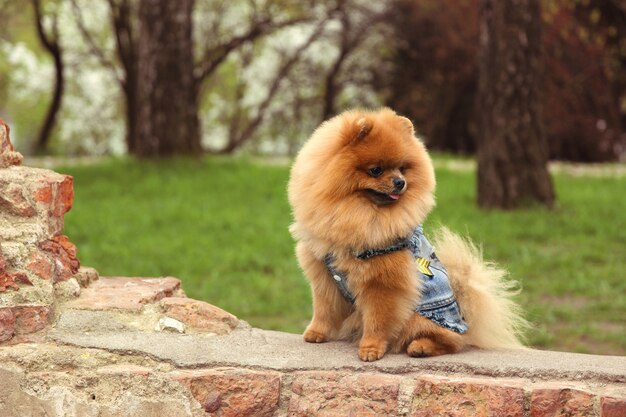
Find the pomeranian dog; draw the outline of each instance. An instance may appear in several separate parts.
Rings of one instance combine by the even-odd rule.
[[[374,361],[382,358],[387,351],[406,352],[414,358],[454,353],[469,345],[483,348],[502,349],[523,348],[519,337],[526,324],[516,303],[512,300],[514,284],[505,280],[505,271],[483,261],[480,251],[470,242],[443,228],[434,234],[433,247],[424,235],[422,224],[434,206],[435,177],[432,162],[423,144],[415,137],[412,122],[389,109],[376,111],[354,110],[343,113],[323,123],[313,134],[300,151],[293,165],[288,186],[288,194],[295,221],[289,229],[297,242],[296,250],[298,261],[311,284],[313,303],[313,318],[304,333],[305,341],[315,343],[344,339],[359,340],[358,355],[362,361]]]

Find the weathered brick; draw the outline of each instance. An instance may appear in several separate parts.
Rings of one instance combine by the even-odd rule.
[[[69,211],[72,207],[74,196],[73,177],[65,175],[62,181],[58,184],[55,195],[55,198],[52,210],[53,215],[58,217],[62,216]]]
[[[418,379],[414,393],[413,401],[410,416],[415,417],[440,416],[460,417],[481,416],[495,416],[520,417],[524,416],[524,388],[514,382],[489,379],[451,379],[433,376],[423,376]]]
[[[554,417],[558,416],[581,417],[590,417],[597,416],[594,405],[594,395],[588,392],[572,388],[566,387],[554,383],[537,387],[533,389],[531,396],[530,412],[532,417]]]
[[[19,284],[32,285],[32,283],[26,274],[22,272],[9,273],[7,272],[2,272],[0,275],[0,292],[3,292],[9,289],[14,290],[19,290]]]
[[[76,248],[65,235],[56,235],[51,239],[38,243],[39,248],[48,253],[54,260],[54,264],[55,268],[53,281],[57,282],[69,279],[77,273],[80,266],[80,262],[77,257]]]
[[[66,307],[75,309],[100,310],[118,309],[122,310],[139,311],[145,304],[154,302],[175,294],[180,288],[180,280],[172,277],[158,278],[101,277],[98,281],[82,291],[79,298],[68,303]]]
[[[52,200],[53,190],[52,184],[44,181],[44,185],[36,189],[32,194],[35,201],[39,203],[49,204]]]
[[[2,308],[0,311],[0,342],[6,341],[12,338],[15,332],[15,316],[11,308]]]
[[[19,165],[22,161],[22,155],[14,150],[13,146],[10,140],[10,129],[8,125],[0,118],[0,168],[4,168],[13,165]]]
[[[292,385],[292,394],[289,404],[289,416],[301,416],[372,416],[397,415],[400,378],[395,376],[374,374],[349,374],[330,371],[311,371],[297,373]]]
[[[3,121],[5,120],[0,119],[0,154],[9,151],[13,151],[13,146],[10,140],[10,127]]]
[[[27,334],[36,332],[46,327],[50,322],[53,316],[51,306],[18,306],[12,308],[15,315],[15,334]]]
[[[255,417],[272,416],[279,406],[281,383],[280,373],[268,371],[254,371],[243,369],[220,368],[222,369],[203,369],[175,371],[169,374],[172,379],[179,382],[188,388],[195,399],[199,402],[206,412],[215,413],[223,417]]]
[[[54,261],[40,251],[36,250],[31,254],[29,262],[26,266],[26,269],[38,276],[40,278],[48,280],[52,280],[54,278],[55,266]]]
[[[601,417],[622,417],[626,416],[626,398],[606,397],[601,397]]]
[[[78,271],[74,276],[74,277],[83,289],[91,285],[95,281],[99,280],[99,274],[97,270],[93,268],[81,266]]]
[[[161,304],[166,314],[171,317],[181,321],[190,327],[222,335],[229,333],[236,327],[239,321],[235,316],[219,308],[208,303],[184,297],[171,297],[162,299]]]
[[[12,215],[20,217],[31,217],[35,215],[36,211],[32,204],[25,198],[23,187],[17,184],[13,183],[0,182],[0,212],[5,212]]]
[[[73,184],[73,177],[68,175],[54,174],[38,179],[40,186],[33,191],[32,196],[35,201],[49,207],[48,210],[51,215],[58,217],[62,216],[71,209],[73,202],[74,195]]]
[[[49,171],[41,170],[30,173],[31,177],[27,178],[31,192],[31,198],[36,203],[35,207],[50,236],[54,236],[63,232],[64,214],[71,209],[74,195],[73,188],[73,177],[59,174]]]
[[[4,257],[1,246],[0,247],[0,273],[2,273],[6,271],[7,265],[6,259]]]

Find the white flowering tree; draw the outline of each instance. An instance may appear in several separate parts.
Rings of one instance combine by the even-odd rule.
[[[63,97],[49,149],[53,153],[72,155],[88,154],[93,155],[118,154],[125,153],[123,115],[120,111],[119,93],[115,86],[114,76],[91,54],[88,46],[82,39],[69,1],[61,0],[50,2],[44,0],[41,4],[44,30],[51,31],[50,15],[54,14],[57,21],[58,33],[58,42],[63,48],[65,85]],[[5,82],[4,99],[0,104],[0,116],[12,126],[12,139],[21,152],[30,153],[35,147],[36,139],[45,116],[55,79],[54,65],[48,54],[40,48],[38,42],[34,42],[23,24],[29,23],[32,31],[35,25],[27,20],[30,12],[28,8],[15,7],[7,22],[5,37],[0,35],[0,78]],[[101,36],[102,40],[112,47],[113,39],[107,30],[106,4],[102,2],[90,2],[90,7],[85,10],[86,18]]]
[[[322,118],[351,106],[377,106],[383,97],[371,87],[371,79],[386,66],[377,58],[387,47],[383,15],[387,2],[372,3],[362,0],[340,0],[325,2],[286,0],[251,0],[239,2],[195,0],[192,17],[194,84],[202,149],[210,152],[225,153],[243,149],[266,153],[294,153],[301,142]],[[45,20],[50,1],[54,1],[60,43],[63,47],[65,92],[53,137],[51,151],[66,154],[117,154],[136,151],[138,112],[137,106],[138,77],[138,0],[41,0],[44,12],[44,26],[49,29],[50,23]],[[33,127],[41,124],[54,82],[54,66],[48,56],[30,42],[23,42],[19,36],[4,36],[0,32],[0,76],[0,96],[4,83],[7,100],[0,104],[0,116],[13,123],[17,147],[27,152],[38,134]]]
[[[388,50],[389,28],[385,21],[388,2],[375,3],[358,0],[348,0],[330,4],[317,5],[309,10],[311,21],[290,27],[266,37],[262,41],[234,53],[214,79],[218,81],[204,98],[202,109],[202,121],[205,129],[213,128],[213,134],[205,136],[204,146],[214,152],[227,153],[242,147],[252,148],[256,152],[271,154],[294,154],[305,139],[320,122],[350,107],[377,107],[384,101],[384,92],[376,92],[372,84],[376,76],[387,71],[387,66],[381,59]]]

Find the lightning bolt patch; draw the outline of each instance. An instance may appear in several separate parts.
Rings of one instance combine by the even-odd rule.
[[[423,274],[431,277],[434,275],[430,269],[429,270],[430,261],[424,258],[418,257],[416,260],[417,267],[419,272]]]

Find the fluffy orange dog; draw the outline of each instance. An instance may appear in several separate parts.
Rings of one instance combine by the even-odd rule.
[[[482,261],[479,251],[470,243],[442,228],[435,236],[436,254],[423,234],[421,224],[434,206],[435,177],[432,163],[424,145],[415,137],[412,122],[388,109],[377,111],[349,111],[327,121],[318,128],[301,150],[292,168],[288,191],[295,221],[290,230],[297,241],[297,257],[312,287],[314,317],[304,333],[305,341],[318,343],[339,339],[360,339],[358,355],[361,360],[372,361],[382,358],[387,351],[405,351],[412,356],[431,356],[457,352],[468,344],[484,348],[521,348],[518,336],[525,323],[511,297],[511,284],[503,280],[505,272]]]

